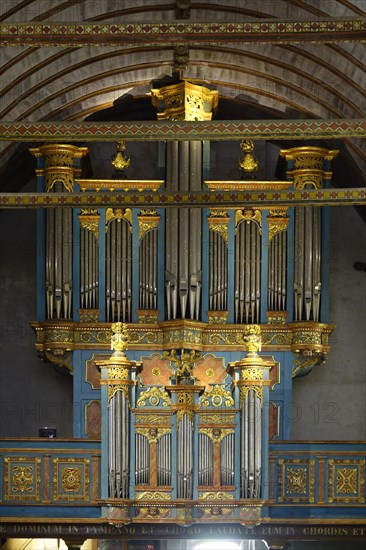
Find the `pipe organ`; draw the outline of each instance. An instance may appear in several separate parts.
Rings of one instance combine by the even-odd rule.
[[[239,502],[250,502],[259,509],[269,494],[268,437],[289,437],[289,424],[282,412],[289,403],[291,377],[306,373],[328,353],[327,338],[332,329],[323,317],[321,303],[324,237],[320,208],[305,205],[294,208],[279,206],[253,208],[241,203],[235,209],[171,206],[165,209],[139,208],[138,203],[134,209],[114,208],[48,209],[42,220],[44,252],[40,290],[41,322],[35,325],[39,349],[52,361],[64,366],[72,353],[72,371],[92,362],[96,370],[91,379],[81,374],[74,384],[81,392],[80,402],[100,402],[104,498],[111,520],[122,523],[130,518],[128,504],[133,500],[135,519],[176,521],[187,524],[195,517],[208,521],[214,517],[243,519]],[[165,146],[165,188],[170,197],[181,191],[196,193],[208,188],[223,191],[251,189],[278,191],[326,186],[331,178],[330,163],[337,152],[315,147],[303,147],[280,151],[287,161],[287,181],[216,181],[203,178],[203,143],[199,141],[170,141]],[[82,189],[129,191],[143,189],[156,190],[163,182],[152,180],[84,180],[80,178],[80,160],[87,148],[51,144],[30,150],[37,158],[39,187],[49,193],[73,190],[75,182]],[[215,91],[185,82],[173,87],[155,87],[151,94],[160,119],[209,120],[218,101]],[[87,413],[75,430],[76,437],[86,436]],[[112,356],[100,355],[110,344],[112,329]],[[91,400],[89,391],[100,391],[98,399]]]

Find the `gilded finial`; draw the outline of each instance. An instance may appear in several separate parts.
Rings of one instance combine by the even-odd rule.
[[[248,353],[248,356],[253,357],[258,355],[258,351],[261,351],[261,334],[259,325],[250,325],[245,330],[243,339],[245,348]]]
[[[117,152],[112,158],[111,164],[116,168],[115,169],[119,171],[122,171],[128,168],[130,164],[131,160],[129,157],[124,157],[123,152],[125,151],[126,147],[126,141],[122,140],[116,143],[116,145]]]
[[[254,144],[252,140],[241,140],[240,146],[244,153],[245,153],[243,158],[239,159],[239,168],[245,172],[250,173],[255,172],[258,168],[258,161],[256,157],[252,154],[254,149]]]
[[[112,332],[114,333],[111,338],[111,349],[114,351],[113,356],[125,357],[124,351],[128,348],[128,336],[127,325],[124,323],[118,322],[112,324]]]

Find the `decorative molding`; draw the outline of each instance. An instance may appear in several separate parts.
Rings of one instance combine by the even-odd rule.
[[[328,501],[332,503],[365,503],[365,459],[328,459]]]
[[[137,310],[136,311],[137,315],[139,324],[153,324],[153,325],[158,323],[158,319],[159,311],[157,310],[145,310],[139,309]]]
[[[123,139],[134,141],[148,141],[153,139],[158,141],[185,140],[235,140],[242,139],[243,135],[248,139],[280,140],[331,139],[351,137],[366,138],[366,119],[362,118],[354,119],[338,119],[295,120],[287,119],[282,120],[216,121],[166,121],[116,122],[25,122],[0,121],[0,141],[19,141],[23,142],[32,141],[61,142],[117,141]]]
[[[40,501],[41,497],[41,457],[32,457],[4,456],[4,501]]]
[[[105,231],[107,232],[109,228],[110,223],[115,220],[121,223],[121,220],[125,220],[128,224],[130,232],[132,232],[132,210],[129,208],[124,209],[120,208],[107,208],[106,212],[106,216]]]
[[[207,219],[209,230],[216,232],[221,235],[225,242],[228,243],[228,226],[230,219],[228,215],[227,211],[219,211],[214,209],[210,211],[210,214]]]
[[[163,427],[171,426],[171,410],[160,410],[155,413],[151,413],[151,409],[142,410],[144,409],[132,409],[135,417],[135,424],[142,427],[150,427],[152,424],[154,427],[165,426]]]
[[[298,458],[294,459],[281,458],[278,462],[278,502],[289,502],[298,503],[303,502],[314,503],[315,497],[315,459],[302,459]]]
[[[0,193],[0,207],[5,209],[12,208],[66,208],[89,207],[100,208],[105,207],[119,210],[133,208],[137,204],[142,207],[151,208],[216,207],[220,204],[225,208],[236,209],[239,204],[245,204],[249,208],[273,209],[282,206],[346,206],[366,204],[366,188],[314,189],[282,191],[276,193],[272,191],[260,192],[254,191],[222,193],[206,192],[193,192],[168,194],[164,192],[151,194],[147,193],[134,194],[130,193],[111,193],[107,194],[91,193],[35,193]]]
[[[287,231],[289,219],[286,215],[286,213],[278,216],[279,212],[277,211],[271,211],[271,215],[267,217],[268,227],[268,239],[270,243],[275,235],[282,231]],[[267,314],[268,316],[268,311]]]
[[[199,407],[212,407],[216,408],[221,407],[234,407],[234,400],[231,391],[227,390],[224,385],[216,385],[207,386],[202,397],[199,402]]]
[[[86,501],[90,500],[89,488],[90,486],[90,458],[61,458],[57,457],[52,459],[53,471],[53,499],[56,501],[64,500],[69,501]]]
[[[278,439],[280,434],[280,414],[281,408],[280,404],[276,403],[273,401],[269,401],[269,440],[272,441]]]
[[[198,411],[199,425],[200,427],[209,425],[211,426],[216,424],[220,424],[220,426],[235,425],[235,421],[236,411],[234,412],[223,408],[220,412],[213,412],[215,411],[206,412]]]
[[[210,191],[246,191],[250,190],[263,191],[279,191],[288,189],[292,186],[292,182],[287,180],[283,181],[276,180],[270,181],[252,180],[205,180],[204,182]]]
[[[221,491],[210,491],[212,492],[199,493],[198,498],[199,500],[206,501],[231,501],[235,500],[235,496],[234,494]]]
[[[94,235],[97,241],[99,236],[99,225],[100,215],[96,209],[85,208],[87,209],[81,209],[80,213],[78,217],[79,222],[82,229],[89,231]],[[98,311],[99,315],[99,309],[94,311]]]
[[[157,191],[165,181],[163,180],[149,180],[105,179],[82,179],[76,178],[75,182],[79,185],[82,192],[88,191],[93,191],[98,192],[103,190],[116,191],[127,191],[136,190],[140,192],[149,190],[152,191]]]
[[[99,321],[99,314],[100,310],[98,309],[78,309],[80,323],[98,323]]]
[[[101,435],[101,418],[102,414],[101,409],[101,404],[100,400],[92,400],[85,405],[85,434],[92,439],[100,439]]]
[[[208,312],[207,310],[208,319],[208,323],[214,325],[224,325],[228,324],[229,311],[221,310],[217,311],[213,310],[209,310]]]
[[[166,492],[158,491],[145,491],[143,492],[136,492],[135,497],[136,501],[164,501],[171,500],[171,494]]]
[[[150,210],[150,212],[146,211],[146,213],[138,215],[137,217],[139,226],[139,239],[141,240],[147,232],[153,230],[157,230],[159,225],[160,217],[156,212],[156,210]]]
[[[199,433],[201,433],[207,436],[215,443],[221,443],[221,442],[227,435],[236,433],[234,432],[236,431],[232,428],[199,428]]]
[[[155,427],[149,428],[141,427],[137,426],[134,433],[142,435],[148,439],[149,443],[157,443],[158,439],[167,434],[171,433],[171,428],[169,427]]]
[[[140,22],[116,23],[95,22],[85,23],[76,22],[62,23],[49,22],[3,23],[0,26],[1,45],[40,47],[55,46],[124,46],[128,44],[158,44],[173,45],[187,43],[191,45],[223,42],[250,43],[277,43],[317,42],[365,41],[366,20],[362,18],[346,19],[335,18],[304,20],[277,20],[273,19],[241,22],[190,22],[180,21],[144,23]]]
[[[141,392],[137,400],[137,407],[156,407],[162,405],[163,407],[167,407],[171,404],[171,400],[167,392],[164,388],[155,386],[156,387],[151,387]]]
[[[244,347],[243,338],[244,325],[216,325],[203,322],[178,320],[153,324],[147,326],[137,323],[128,325],[128,346],[130,350],[153,350],[194,349],[202,352],[215,350],[216,351],[243,351]],[[40,352],[66,349],[70,351],[78,349],[99,350],[110,350],[112,332],[110,323],[82,323],[56,321],[32,322],[31,325],[36,334],[36,349]],[[278,350],[310,354],[316,352],[327,354],[330,348],[328,340],[336,325],[304,321],[294,323],[271,325],[265,324],[261,325],[262,352],[267,351],[272,352]]]
[[[91,358],[85,362],[85,381],[90,384],[93,390],[100,390],[100,377],[101,379],[100,371],[96,365],[95,360],[108,360],[111,355],[106,355],[92,354]]]
[[[262,232],[262,214],[260,210],[256,210],[251,208],[246,208],[241,210],[237,210],[235,214],[235,227],[237,227],[241,221],[245,221],[248,223],[251,221],[255,222],[258,226],[260,235]]]

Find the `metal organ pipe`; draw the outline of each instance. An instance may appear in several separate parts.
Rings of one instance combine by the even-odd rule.
[[[287,230],[281,230],[272,237],[269,244],[268,257],[269,274],[268,275],[268,309],[271,311],[284,311],[286,307],[286,283],[287,261]]]
[[[230,486],[234,484],[234,434],[232,433],[224,437],[221,443],[220,450],[220,482],[222,486]]]
[[[98,263],[98,242],[94,234],[89,230],[84,228],[81,220],[80,235],[80,307],[83,309],[92,309],[98,307],[99,266]]]
[[[314,321],[319,322],[320,306],[321,282],[321,212],[320,208],[313,208],[313,278],[313,315]]]
[[[166,311],[167,319],[185,318],[198,319],[200,314],[202,257],[201,232],[201,209],[172,208],[167,210],[165,232],[166,238],[165,277],[166,299]],[[180,142],[167,142],[167,188],[170,192],[179,191],[200,190],[202,186],[201,166],[202,162],[202,142],[194,142],[180,141]]]
[[[142,309],[157,309],[157,242],[157,229],[151,229],[144,234],[140,242],[139,260],[140,270],[140,292],[139,307]]]
[[[55,283],[54,278],[54,238],[55,222],[54,220],[55,216],[54,209],[50,209],[46,211],[46,282],[46,295],[47,319],[53,319],[54,303],[54,287]]]
[[[112,219],[108,227],[106,235],[106,295],[107,321],[116,321],[129,322],[131,319],[131,297],[132,293],[131,282],[131,252],[132,242],[130,228],[126,219]]]
[[[59,208],[54,208],[56,209],[47,211],[46,216],[46,311],[47,319],[70,319],[72,315],[72,209],[68,208],[63,209]],[[54,186],[55,192],[63,192],[63,182],[56,182]]]
[[[165,434],[158,439],[157,446],[157,469],[158,473],[157,480],[158,485],[171,485],[171,434]]]
[[[212,311],[222,311],[227,309],[227,280],[228,276],[227,269],[227,244],[224,237],[212,227],[209,231],[209,309]]]
[[[235,240],[235,277],[234,281],[235,287],[235,317],[236,323],[258,323],[260,316],[260,284],[261,240],[258,226],[254,221],[248,220],[244,220],[239,223],[236,231]]]
[[[177,469],[178,467],[177,475],[178,479],[177,496],[178,498],[187,499],[191,499],[193,495],[193,455],[192,457],[193,444],[192,437],[193,439],[192,424],[187,414],[184,414],[178,425],[177,452],[178,452]]]
[[[295,258],[294,281],[294,313],[295,321],[307,320],[319,321],[321,286],[321,214],[320,209],[310,206],[298,207],[295,210]]]
[[[201,433],[199,435],[199,445],[198,476],[198,485],[203,486],[208,486],[213,484],[213,442],[207,434]]]
[[[305,250],[304,243],[305,219],[304,207],[298,207],[295,211],[295,259],[294,282],[294,290],[295,316],[295,320],[302,320],[304,289],[304,254]]]
[[[150,481],[150,444],[148,438],[141,434],[137,433],[135,443],[135,460],[136,464],[135,471],[135,485],[148,485]]]
[[[261,478],[261,439],[262,435],[261,422],[261,406],[260,401],[254,390],[249,390],[246,396],[243,400],[241,410],[241,442],[240,446],[241,466],[241,498],[260,498]]]

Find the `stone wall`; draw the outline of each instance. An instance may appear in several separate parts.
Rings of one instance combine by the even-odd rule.
[[[354,208],[344,207],[330,208],[329,286],[330,284],[329,309],[330,321],[338,326],[330,338],[331,349],[328,360],[324,365],[315,368],[308,376],[294,380],[293,389],[293,406],[292,411],[293,423],[292,438],[309,440],[313,439],[336,440],[365,440],[366,434],[366,272],[356,271],[353,266],[355,262],[366,262],[366,226]]]

